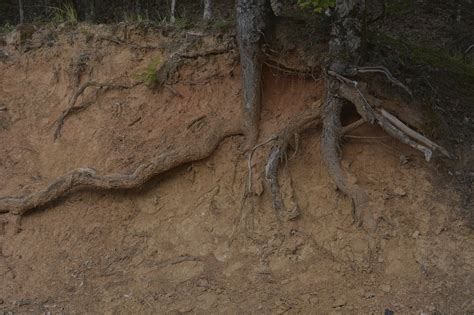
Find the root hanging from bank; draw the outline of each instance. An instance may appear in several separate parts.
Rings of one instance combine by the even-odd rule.
[[[79,189],[97,190],[98,189],[106,190],[129,189],[139,187],[152,178],[176,167],[192,162],[204,159],[211,155],[225,138],[241,134],[241,120],[227,121],[218,119],[214,127],[210,128],[206,137],[200,135],[185,145],[177,149],[164,152],[158,155],[153,159],[138,166],[132,173],[126,174],[107,174],[103,175],[99,174],[94,170],[89,168],[82,168],[74,170],[58,178],[49,184],[44,188],[34,192],[14,197],[0,197],[0,213],[8,213],[16,215],[23,215],[32,209],[42,206],[67,195]]]
[[[286,220],[292,220],[298,217],[300,213],[300,208],[297,202],[292,186],[289,171],[285,172],[285,177],[284,179],[288,184],[284,187],[280,185],[279,176],[280,166],[282,161],[287,161],[287,154],[293,140],[295,140],[295,153],[298,145],[298,135],[309,128],[318,126],[320,122],[320,103],[318,102],[301,114],[292,119],[283,129],[272,137],[275,141],[275,145],[272,148],[265,169],[265,177],[272,199],[273,206],[279,219]]]

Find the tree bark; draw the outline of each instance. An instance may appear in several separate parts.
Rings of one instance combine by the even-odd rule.
[[[262,58],[261,47],[268,24],[269,4],[266,0],[237,0],[236,5],[237,35],[239,46],[242,71],[243,90],[244,96],[245,126],[247,141],[247,148],[251,148],[256,143],[258,136],[258,126],[260,117],[261,103],[262,79]]]
[[[24,12],[23,7],[22,0],[18,0],[19,10],[19,14],[20,24],[23,24],[24,20]]]
[[[204,4],[203,19],[207,21],[211,20],[212,18],[212,0],[204,0]]]
[[[329,44],[329,50],[327,62],[327,69],[342,75],[354,75],[352,68],[360,63],[362,57],[363,41],[363,25],[365,10],[365,0],[337,0],[335,12],[336,18],[332,31],[332,37]]]
[[[176,4],[176,0],[172,0],[171,3],[171,15],[170,19],[171,23],[174,23],[175,22],[175,18]]]

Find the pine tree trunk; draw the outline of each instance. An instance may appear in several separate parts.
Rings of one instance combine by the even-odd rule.
[[[204,6],[203,19],[207,21],[211,20],[212,18],[212,0],[204,0]]]
[[[268,24],[269,4],[266,0],[237,0],[236,7],[237,31],[241,62],[244,99],[245,121],[245,129],[247,133],[247,142],[248,146],[253,146],[256,142],[258,135],[258,127],[260,116],[262,81],[262,64],[261,45],[264,40],[264,34]]]

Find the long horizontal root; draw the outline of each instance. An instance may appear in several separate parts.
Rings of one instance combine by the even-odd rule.
[[[28,194],[23,196],[11,197],[0,197],[0,213],[10,213],[18,215],[22,215],[32,209],[45,205],[78,189],[129,189],[138,187],[143,184],[151,178],[178,166],[206,158],[212,154],[222,140],[229,136],[241,134],[241,126],[233,122],[219,121],[213,129],[209,131],[209,136],[202,141],[193,141],[178,149],[165,152],[148,162],[142,164],[137,167],[133,173],[129,174],[111,174],[101,175],[89,168],[82,168],[74,170],[56,179],[45,188]]]

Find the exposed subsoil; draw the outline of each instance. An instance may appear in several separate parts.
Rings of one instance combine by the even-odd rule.
[[[352,224],[350,201],[336,190],[322,163],[319,151],[319,130],[302,135],[296,154],[290,157],[283,171],[289,172],[302,214],[296,221],[278,222],[268,193],[263,184],[262,172],[270,147],[258,150],[254,158],[254,183],[261,193],[253,212],[245,214],[250,220],[241,220],[241,205],[248,173],[247,162],[242,153],[243,139],[236,136],[225,140],[210,158],[178,168],[152,180],[140,189],[129,191],[81,191],[32,212],[22,219],[20,231],[15,231],[8,217],[0,217],[0,311],[19,313],[116,313],[147,314],[166,313],[295,314],[380,314],[386,309],[405,314],[433,313],[464,314],[474,311],[474,237],[460,215],[460,198],[449,180],[444,180],[436,162],[426,163],[418,153],[392,139],[377,127],[364,125],[344,140],[342,164],[358,184],[366,189],[375,205],[378,230],[371,234]],[[78,79],[131,84],[158,54],[163,60],[178,47],[175,36],[186,42],[185,35],[144,34],[138,29],[128,28],[128,44],[96,39],[113,35],[112,27],[84,25],[58,34],[46,45],[41,34],[35,34],[28,50],[5,45],[8,56],[0,62],[0,123],[0,196],[33,190],[76,167],[91,167],[102,173],[131,171],[142,162],[168,149],[186,145],[199,145],[212,130],[215,117],[231,120],[241,119],[242,93],[239,68],[234,52],[204,57],[187,62],[171,82],[171,89],[151,90],[143,84],[129,90],[111,90],[99,95],[90,107],[69,117],[58,140],[53,140],[54,122],[66,107],[74,89],[77,60],[83,60]],[[323,82],[284,74],[268,67],[265,71],[261,141],[280,129],[284,123],[322,97]],[[196,49],[216,48],[226,39],[222,34],[201,35]],[[342,117],[347,124],[356,118],[349,108]],[[90,99],[94,94],[90,90],[85,97]]]

